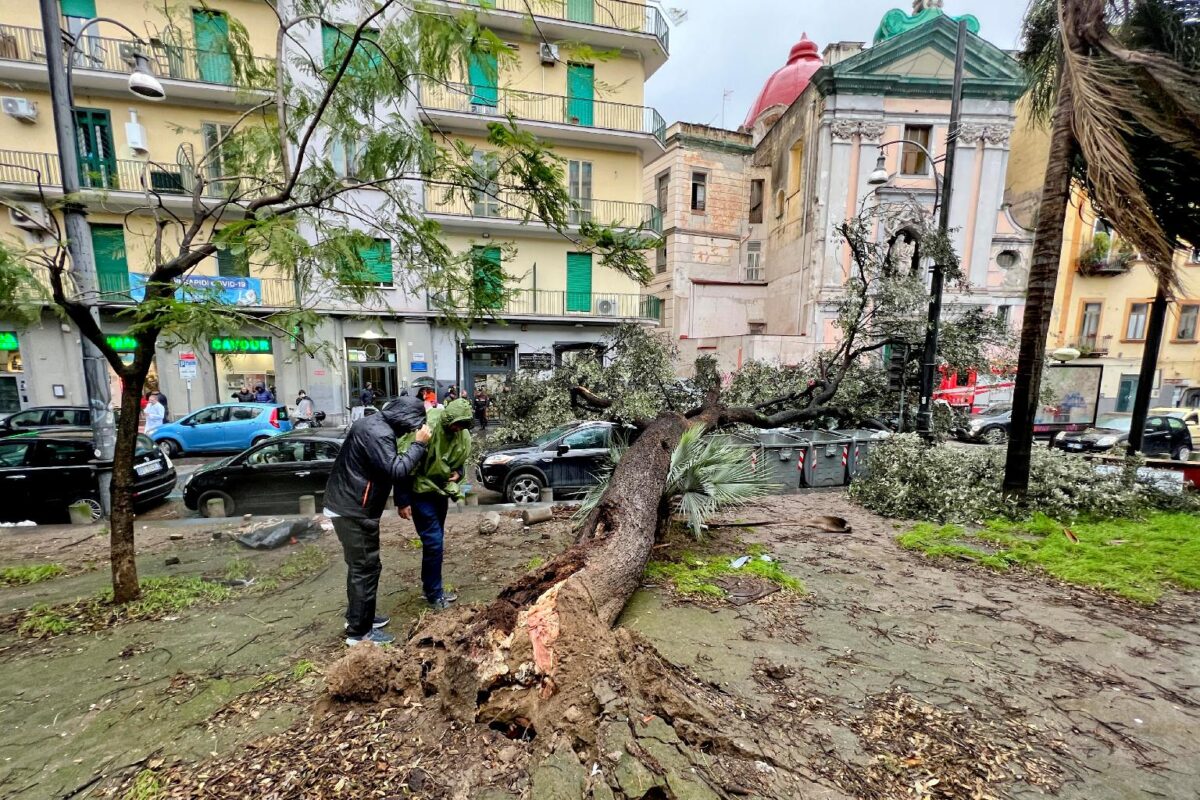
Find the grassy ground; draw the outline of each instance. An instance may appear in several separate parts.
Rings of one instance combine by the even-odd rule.
[[[1143,520],[1120,520],[1074,524],[1068,527],[1041,515],[1025,523],[992,522],[978,531],[951,525],[920,524],[898,538],[901,546],[933,556],[971,561],[1000,571],[1015,566],[1038,569],[1060,580],[1109,592],[1145,605],[1156,603],[1169,586],[1191,591],[1200,589],[1200,516],[1160,513]]]
[[[802,582],[785,572],[778,562],[766,554],[766,549],[759,544],[744,549],[744,553],[751,559],[737,569],[730,565],[742,554],[699,555],[689,551],[680,552],[678,559],[669,561],[653,561],[648,564],[645,575],[648,581],[669,584],[678,595],[699,595],[723,599],[728,593],[715,582],[724,577],[751,576],[778,585],[783,590],[803,594],[804,588]]]

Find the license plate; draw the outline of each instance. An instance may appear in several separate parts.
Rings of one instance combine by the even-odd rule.
[[[144,476],[156,473],[162,471],[164,468],[162,464],[158,461],[153,461],[140,464],[135,466],[135,471],[137,475]]]
[[[1067,449],[1074,450],[1078,450],[1080,451],[1084,449],[1084,445],[1076,443],[1070,443],[1067,445]]]

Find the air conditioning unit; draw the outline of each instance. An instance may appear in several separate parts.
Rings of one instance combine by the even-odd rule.
[[[499,114],[497,105],[481,103],[470,103],[470,113],[489,116],[495,116]]]
[[[125,124],[125,132],[128,145],[132,153],[136,156],[141,156],[149,153],[147,132],[145,128],[138,120],[137,112],[131,109],[130,114],[130,121]]]
[[[18,207],[8,207],[9,222],[15,227],[30,231],[45,232],[50,224],[48,210],[43,205],[23,205]]]
[[[5,96],[0,99],[0,107],[6,115],[23,122],[32,123],[36,122],[38,115],[37,103],[26,98]]]
[[[539,53],[542,64],[551,66],[558,62],[559,58],[559,46],[546,42],[542,42],[539,47]]]
[[[596,314],[600,316],[616,316],[617,304],[614,299],[606,298],[600,298],[596,300],[595,307]]]

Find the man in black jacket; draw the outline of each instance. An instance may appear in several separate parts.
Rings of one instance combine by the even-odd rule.
[[[330,474],[324,498],[325,515],[331,518],[341,544],[348,570],[347,583],[346,642],[351,646],[367,640],[382,645],[395,639],[379,630],[390,620],[375,615],[378,584],[382,567],[380,559],[379,521],[394,483],[407,476],[421,462],[432,433],[426,425],[424,404],[415,398],[404,398],[383,412],[360,419],[350,429]],[[403,455],[397,452],[396,439],[417,430],[414,442]]]

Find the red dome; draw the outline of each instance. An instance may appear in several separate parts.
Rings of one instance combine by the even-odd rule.
[[[806,34],[802,34],[802,38],[790,51],[787,63],[769,78],[752,107],[744,123],[746,128],[750,129],[764,110],[777,105],[789,106],[806,88],[812,76],[823,64],[816,44],[808,38]]]

